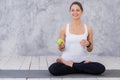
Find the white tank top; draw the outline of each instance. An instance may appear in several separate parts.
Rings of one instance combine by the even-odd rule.
[[[88,58],[88,52],[87,54],[86,48],[81,45],[80,46],[80,41],[84,39],[87,39],[88,33],[87,27],[84,23],[84,31],[85,29],[84,34],[79,35],[70,33],[69,30],[69,24],[67,24],[66,31],[66,37],[65,50],[63,52],[61,57],[66,60],[71,60],[75,62],[81,62],[85,60],[86,60],[87,56]]]

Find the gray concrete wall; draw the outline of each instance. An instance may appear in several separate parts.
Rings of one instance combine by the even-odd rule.
[[[59,31],[60,27],[70,22],[71,18],[69,14],[69,8],[70,4],[75,0],[0,0],[0,55],[46,55],[57,54],[61,53],[57,50],[57,46],[56,41],[59,35]],[[120,34],[120,8],[120,0],[79,0],[82,4],[84,9],[84,13],[82,17],[83,22],[89,25],[93,28],[94,38],[94,50],[93,50],[92,54],[100,55],[115,56],[120,56]]]

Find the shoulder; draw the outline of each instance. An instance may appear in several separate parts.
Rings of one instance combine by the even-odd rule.
[[[86,25],[88,30],[92,30],[92,27],[90,25]]]
[[[92,31],[92,27],[90,25],[86,25],[88,30],[88,31]]]
[[[66,30],[66,25],[65,25],[61,27],[61,30]]]
[[[66,32],[66,25],[63,25],[60,30],[60,32]]]

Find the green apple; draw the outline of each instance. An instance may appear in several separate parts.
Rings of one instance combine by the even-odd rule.
[[[57,42],[58,45],[61,45],[63,43],[63,39],[58,39]]]

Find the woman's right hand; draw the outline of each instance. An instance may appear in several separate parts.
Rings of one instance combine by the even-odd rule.
[[[62,44],[58,45],[59,50],[62,51],[63,51],[65,47],[65,43],[63,42]]]

